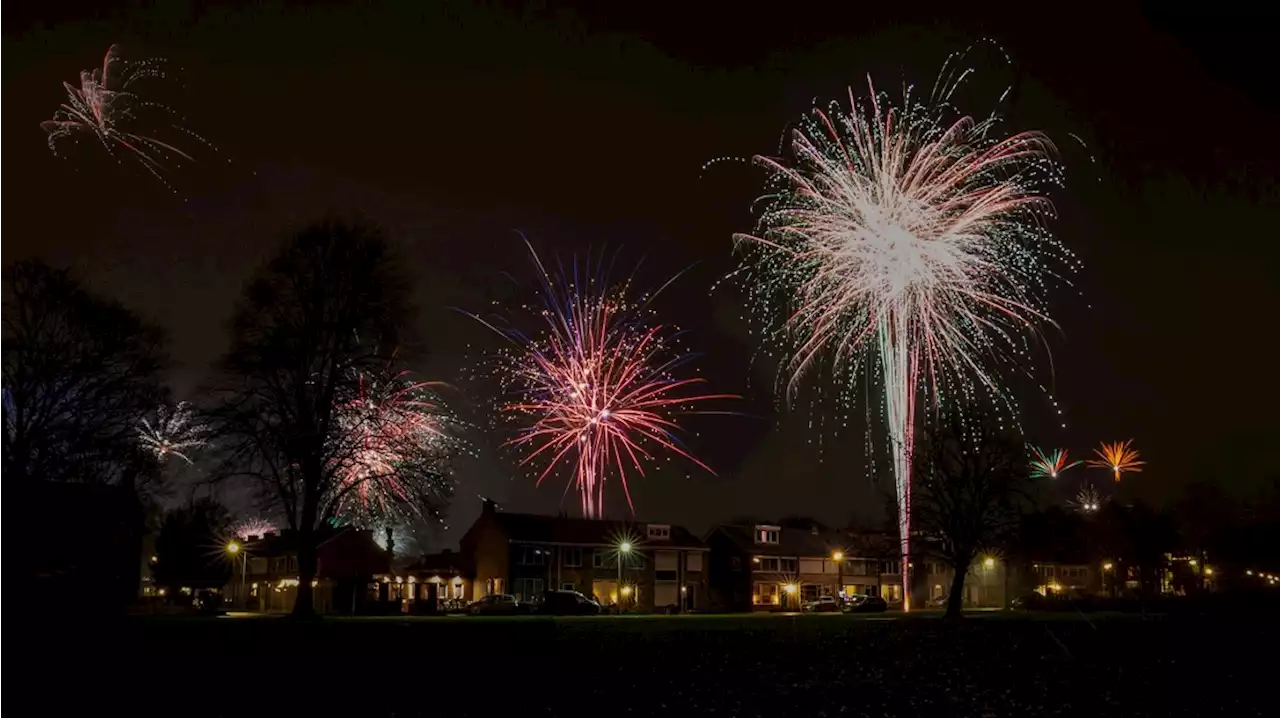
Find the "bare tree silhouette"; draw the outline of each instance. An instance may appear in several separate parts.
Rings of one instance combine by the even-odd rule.
[[[300,231],[249,284],[233,322],[231,347],[222,362],[212,419],[223,461],[220,479],[248,478],[299,535],[299,587],[293,615],[312,615],[318,529],[324,521],[351,520],[365,525],[402,515],[438,517],[449,499],[448,461],[455,447],[444,430],[434,434],[405,424],[429,420],[440,406],[395,368],[395,350],[408,319],[407,284],[397,268],[388,241],[369,225],[327,221]]]
[[[38,261],[22,261],[4,271],[3,334],[3,474],[11,483],[43,480],[124,485],[137,488],[159,477],[154,460],[138,447],[137,426],[166,396],[160,375],[164,362],[164,333],[118,303],[92,294],[66,270],[58,270]]]
[[[1025,506],[1029,501],[1029,468],[1023,443],[983,422],[964,422],[957,417],[939,426],[918,445],[914,458],[916,465],[916,494],[913,500],[913,510],[919,527],[937,540],[935,551],[955,571],[945,613],[947,618],[958,618],[961,613],[964,581],[970,566],[982,551],[999,551],[1008,543],[1016,529]]]

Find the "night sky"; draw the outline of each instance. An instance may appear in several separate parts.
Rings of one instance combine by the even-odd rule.
[[[862,428],[811,430],[812,409],[774,410],[775,362],[757,359],[736,290],[709,288],[735,266],[730,236],[754,225],[749,209],[764,176],[744,164],[699,170],[712,157],[774,153],[786,123],[872,73],[886,90],[908,79],[928,87],[946,56],[988,36],[1009,51],[1011,68],[984,52],[967,110],[984,115],[1011,82],[1006,130],[1043,129],[1062,146],[1070,184],[1052,197],[1062,216],[1053,229],[1085,262],[1076,286],[1050,296],[1061,331],[1049,331],[1054,372],[1041,368],[1065,408],[1067,429],[1059,428],[1048,400],[1032,391],[1019,395],[1032,439],[1083,455],[1100,441],[1133,437],[1149,466],[1126,490],[1162,502],[1192,479],[1214,479],[1242,495],[1276,479],[1275,311],[1279,306],[1277,103],[1261,13],[1231,12],[1229,18],[1146,16],[1134,11],[1062,15],[1025,7],[998,20],[920,12],[892,18],[826,11],[817,3],[723,4],[723,10],[689,10],[690,4],[646,3],[644,14],[605,10],[609,2],[541,3],[537,11],[453,3],[364,4],[362,9],[276,2],[251,7],[99,2],[84,12],[5,9],[4,60],[5,262],[32,255],[75,268],[90,284],[159,322],[171,333],[174,389],[193,393],[226,343],[225,326],[243,282],[291,230],[329,214],[363,214],[391,232],[418,279],[419,340],[430,352],[416,367],[424,377],[465,384],[466,369],[495,339],[452,307],[477,310],[512,293],[503,272],[532,280],[519,229],[548,257],[606,249],[636,264],[640,283],[653,286],[688,267],[658,308],[684,328],[714,389],[742,393],[741,416],[700,418],[691,444],[719,476],[676,466],[632,483],[638,516],[704,528],[733,516],[807,514],[834,523],[878,515],[880,503],[865,466]],[[61,82],[96,64],[111,43],[122,43],[127,57],[164,56],[183,71],[162,97],[219,150],[172,177],[178,197],[135,167],[116,167],[87,144],[65,158],[52,157],[39,126],[63,100]],[[451,524],[469,526],[482,493],[515,510],[555,511],[561,500],[560,482],[535,491],[494,436],[479,435],[480,460],[464,462]],[[472,392],[463,410],[483,424],[486,398]]]

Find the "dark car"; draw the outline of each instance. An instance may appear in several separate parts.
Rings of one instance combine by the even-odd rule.
[[[874,596],[855,594],[848,597],[844,607],[844,611],[850,613],[861,613],[865,612],[874,613],[878,613],[886,611],[888,606],[884,599],[878,596]]]
[[[509,594],[493,594],[474,602],[468,606],[468,612],[472,615],[516,615],[524,612],[524,605],[518,602],[515,597]]]
[[[578,591],[566,590],[551,590],[545,592],[538,607],[538,612],[547,615],[597,615],[601,613],[601,607],[595,600],[587,597]]]

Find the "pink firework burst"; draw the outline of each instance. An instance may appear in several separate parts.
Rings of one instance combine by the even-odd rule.
[[[274,532],[278,529],[273,523],[261,518],[250,518],[241,521],[235,525],[232,531],[233,535],[243,541],[255,536],[260,537],[268,533]]]
[[[508,444],[526,452],[521,464],[544,463],[536,479],[539,484],[559,468],[569,467],[586,517],[603,515],[605,485],[610,478],[619,481],[629,507],[634,510],[628,484],[628,474],[645,475],[645,463],[664,453],[685,458],[710,473],[715,473],[684,446],[678,437],[677,416],[698,413],[724,413],[695,410],[696,406],[709,400],[739,398],[733,395],[701,393],[695,389],[706,381],[701,378],[682,378],[676,375],[692,356],[676,347],[673,328],[653,322],[647,306],[652,294],[634,302],[627,300],[628,282],[609,289],[607,281],[587,280],[585,287],[550,275],[530,245],[530,251],[541,281],[543,306],[534,312],[545,324],[533,336],[480,319],[487,326],[510,340],[518,349],[502,355],[503,383],[516,398],[501,407],[506,416],[522,426]]]
[[[121,56],[118,45],[112,45],[107,51],[101,67],[81,72],[79,86],[64,82],[67,98],[51,119],[41,123],[41,128],[46,132],[50,149],[57,155],[60,142],[92,136],[119,162],[121,150],[135,158],[154,176],[167,186],[173,189],[160,173],[168,163],[175,161],[194,161],[191,155],[175,146],[151,135],[133,131],[132,127],[142,121],[142,113],[148,110],[171,117],[175,114],[164,105],[142,100],[132,88],[136,83],[149,79],[166,78],[162,61],[152,59],[138,62],[125,61]],[[168,127],[207,145],[206,141],[188,130],[170,121]]]
[[[403,371],[384,382],[361,376],[357,395],[338,407],[338,429],[330,468],[337,476],[327,512],[339,519],[359,525],[372,525],[391,520],[434,515],[450,491],[450,460],[464,445],[452,430],[458,422],[433,392],[437,384],[410,381]]]

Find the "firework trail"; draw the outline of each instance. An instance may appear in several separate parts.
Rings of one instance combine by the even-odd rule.
[[[111,156],[121,161],[118,152],[122,151],[135,158],[154,176],[172,190],[171,186],[160,173],[168,163],[175,161],[194,161],[191,155],[175,146],[150,135],[134,132],[130,127],[142,121],[141,114],[148,110],[173,117],[173,111],[158,103],[146,101],[131,89],[137,83],[150,79],[166,78],[162,61],[153,59],[137,62],[126,61],[121,57],[118,45],[112,45],[107,51],[101,67],[81,72],[79,86],[64,82],[67,98],[51,119],[40,123],[46,133],[50,149],[57,155],[60,142],[87,136],[95,137]],[[170,122],[169,127],[208,146],[208,142],[189,130]]]
[[[1085,484],[1068,504],[1072,508],[1081,513],[1091,513],[1097,511],[1100,507],[1103,500],[1098,491],[1090,484]]]
[[[1064,472],[1084,462],[1078,460],[1073,462],[1068,462],[1068,452],[1064,449],[1056,449],[1047,453],[1034,446],[1030,448],[1033,454],[1031,465],[1031,475],[1035,478],[1049,478],[1056,479]]]
[[[693,357],[676,347],[676,331],[655,322],[647,305],[654,295],[645,295],[635,302],[627,298],[629,282],[610,288],[606,280],[587,279],[581,284],[575,277],[551,276],[529,244],[541,285],[542,306],[530,310],[542,326],[532,335],[473,316],[512,343],[513,348],[499,355],[499,374],[505,389],[515,398],[501,407],[504,416],[521,427],[507,444],[526,452],[521,464],[546,463],[537,478],[538,485],[560,467],[570,467],[584,516],[595,518],[603,515],[605,482],[613,478],[620,483],[629,507],[634,511],[628,484],[628,472],[645,475],[643,463],[666,451],[689,460],[709,473],[715,473],[680,444],[676,419],[680,414],[719,413],[694,410],[694,406],[709,400],[739,398],[733,395],[698,393],[694,388],[704,383],[702,378],[679,378],[676,373]]]
[[[332,453],[331,469],[337,476],[329,501],[328,513],[340,520],[362,526],[380,525],[385,522],[435,516],[440,500],[450,492],[450,460],[465,446],[454,430],[460,423],[433,392],[436,384],[410,381],[403,371],[387,381],[376,381],[364,376],[360,378],[358,395],[337,408],[339,428]]]
[[[1122,442],[1118,441],[1110,443],[1105,442],[1094,452],[1100,459],[1091,459],[1087,461],[1088,466],[1113,470],[1114,482],[1120,482],[1122,473],[1129,472],[1140,473],[1146,462],[1138,460],[1139,456],[1138,452],[1131,448],[1132,439]]]
[[[857,100],[850,89],[848,110],[833,102],[827,112],[816,108],[790,134],[788,159],[756,158],[773,176],[756,233],[735,235],[735,246],[746,254],[740,270],[752,305],[786,348],[786,396],[793,396],[802,377],[826,354],[854,388],[858,376],[877,377],[885,395],[883,409],[896,486],[904,568],[909,562],[911,461],[920,395],[930,398],[937,409],[944,400],[967,404],[985,394],[1013,416],[1015,404],[997,379],[998,368],[1016,367],[1024,372],[1038,336],[1036,326],[1049,320],[1039,298],[1058,266],[1073,267],[1070,253],[1043,227],[1053,210],[1040,188],[1062,182],[1050,142],[1038,132],[999,137],[996,118],[956,117],[949,100],[968,73],[949,69],[956,56],[949,58],[928,101],[915,100],[909,87],[896,105],[868,81],[869,99]],[[910,584],[903,570],[904,596]]]
[[[172,410],[162,405],[157,410],[154,424],[147,418],[142,419],[141,424],[137,430],[137,436],[140,445],[162,462],[171,455],[186,461],[190,466],[193,462],[186,452],[204,446],[207,442],[208,426],[197,423],[194,412],[187,402],[179,402]]]

